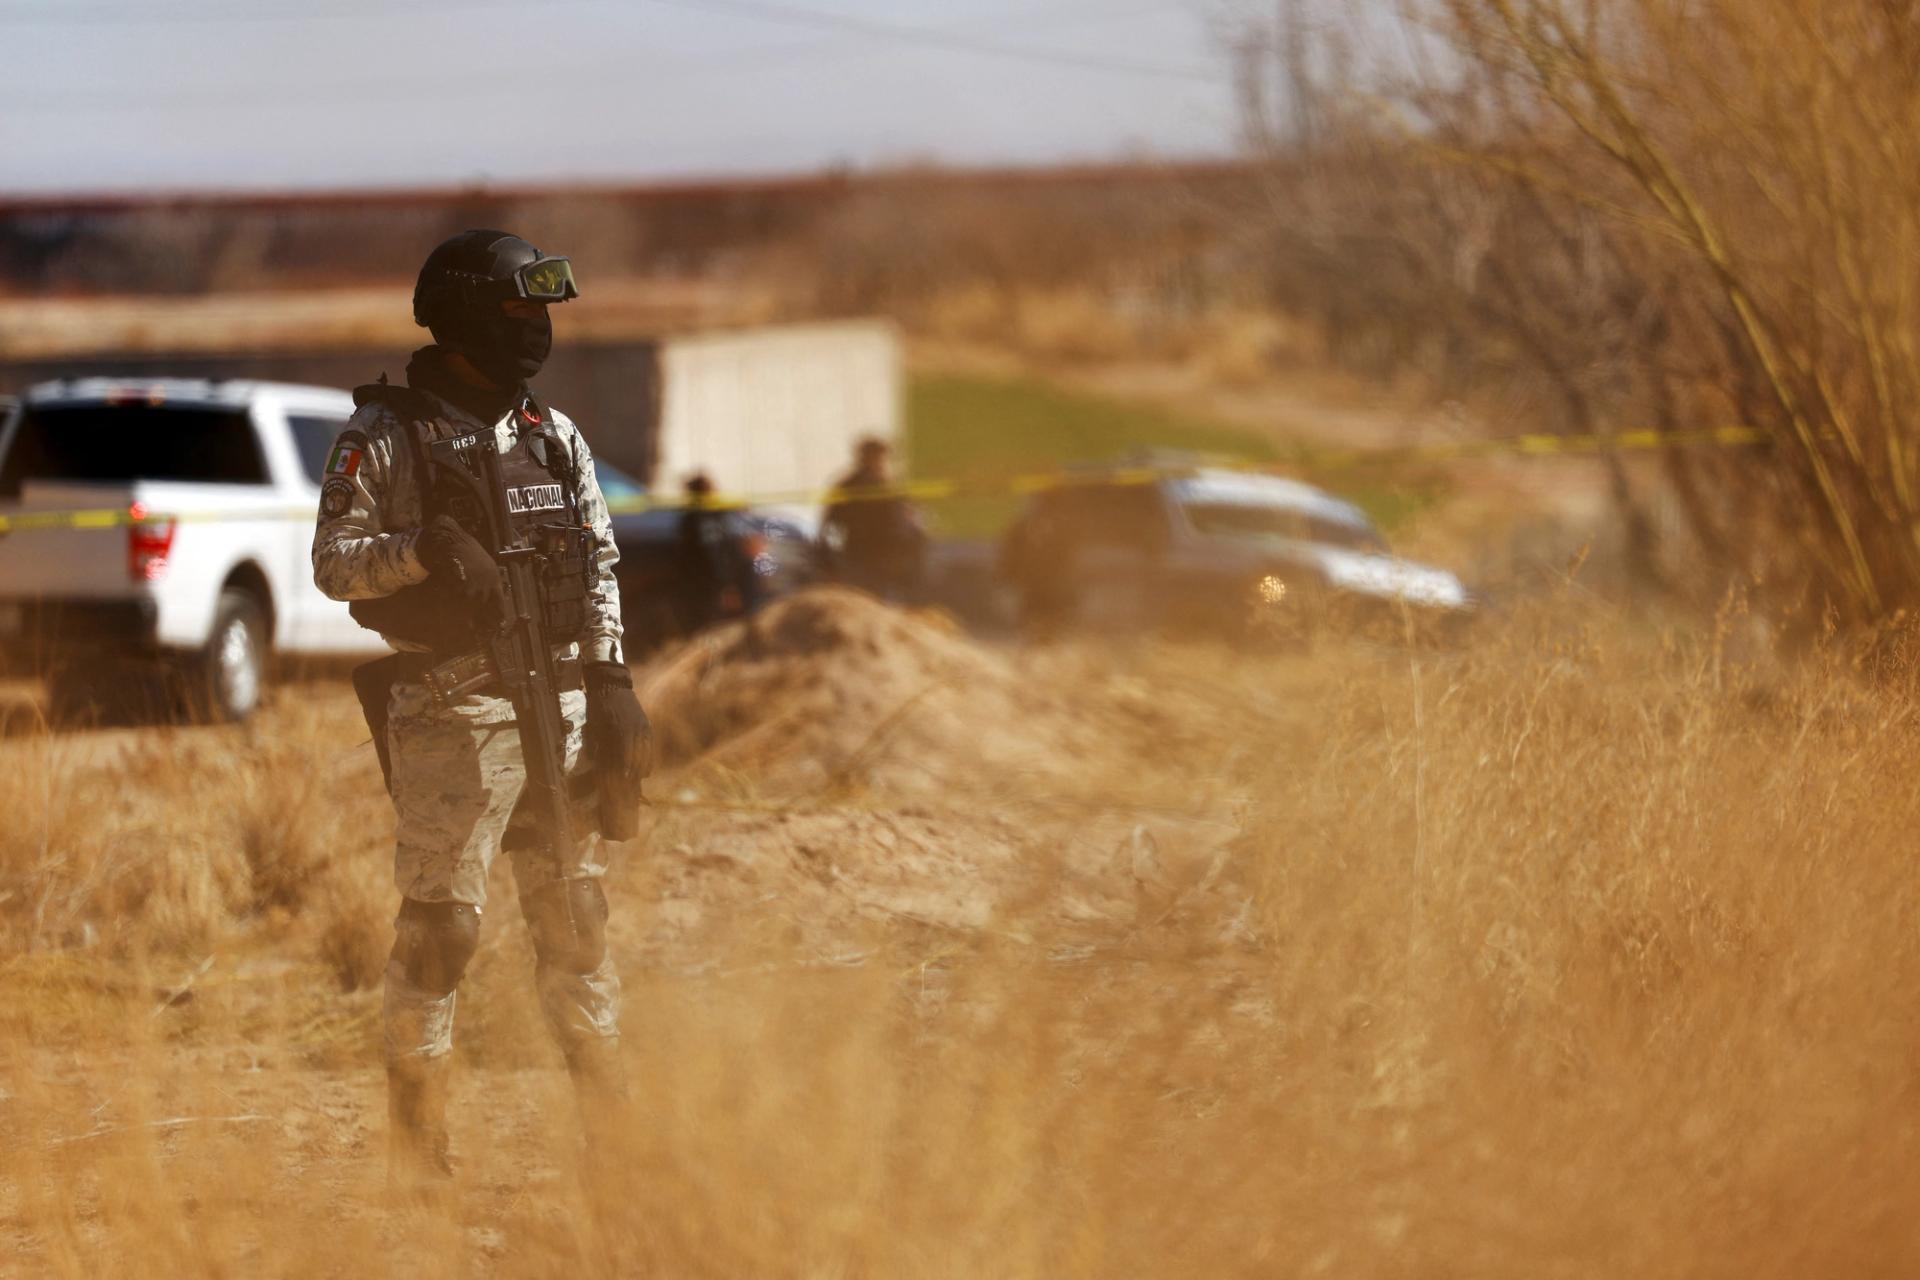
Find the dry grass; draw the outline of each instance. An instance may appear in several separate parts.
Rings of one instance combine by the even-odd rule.
[[[0,353],[17,360],[43,360],[65,356],[162,352],[302,351],[374,347],[406,350],[426,340],[411,320],[411,285],[382,288],[346,288],[293,291],[212,292],[183,297],[126,295],[76,298],[0,298]],[[646,340],[667,333],[762,323],[777,317],[769,289],[744,283],[656,279],[605,279],[567,315],[569,336],[577,340]]]
[[[1197,376],[1227,389],[1271,385],[1278,370],[1298,377],[1310,369],[1324,380],[1327,362],[1316,337],[1305,326],[1271,311],[1220,303],[1175,310],[1156,304],[1144,296],[1118,295],[1085,285],[1050,287],[973,282],[897,303],[901,318],[926,347],[985,353],[1027,368],[1067,372],[1088,367],[1133,367],[1163,363],[1192,369]]]
[[[317,902],[344,903],[368,883],[354,872],[390,837],[391,817],[366,794],[367,762],[352,746],[353,708],[329,691],[316,707],[295,687],[270,720],[248,729],[215,730],[187,727],[108,728],[56,734],[37,720],[15,717],[12,736],[0,741],[0,806],[12,819],[0,833],[0,944],[8,955],[97,950],[117,959],[144,954],[204,954],[247,924],[282,925],[296,917],[311,917]]]
[[[1920,948],[1911,860],[1920,705],[1900,678],[1870,683],[1836,654],[1791,671],[1739,669],[1713,637],[1662,637],[1586,612],[1506,620],[1471,654],[1338,653],[1280,662],[1189,650],[1029,653],[1014,664],[1116,734],[1131,764],[1091,751],[1081,774],[984,775],[964,717],[911,739],[935,786],[877,767],[850,804],[914,817],[966,864],[968,841],[1029,832],[1019,885],[980,929],[880,909],[856,848],[816,848],[817,900],[787,895],[761,835],[696,807],[667,810],[615,879],[637,1111],[602,1164],[577,1159],[567,1092],[525,997],[525,945],[500,909],[463,1012],[459,1200],[442,1214],[394,1211],[381,1194],[382,1110],[370,992],[340,995],[335,978],[368,975],[351,941],[380,909],[378,809],[345,797],[364,778],[341,707],[278,708],[260,740],[177,734],[170,758],[119,774],[130,811],[105,810],[96,775],[57,764],[69,741],[23,737],[5,746],[47,766],[7,770],[5,1038],[0,1040],[0,1250],[21,1273],[967,1276],[1268,1275],[1765,1276],[1910,1274],[1920,1258],[1909,1210],[1920,1190]],[[169,832],[168,853],[137,872],[111,852],[130,830]],[[304,824],[341,823],[324,842],[267,838],[267,796]],[[200,946],[220,958],[188,1000],[154,1011]],[[27,951],[84,918],[101,933],[91,951]],[[1089,850],[1115,818],[1068,810],[1090,800],[1129,811],[1117,843]],[[1208,811],[1183,828],[1163,816],[1185,796]],[[204,803],[210,782],[231,787],[234,813]],[[703,785],[696,765],[659,792]]]

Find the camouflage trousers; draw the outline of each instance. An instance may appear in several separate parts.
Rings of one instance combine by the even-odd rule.
[[[526,782],[521,745],[510,702],[500,697],[472,696],[444,709],[435,707],[421,686],[403,682],[393,688],[388,729],[396,819],[395,884],[402,896],[426,902],[456,901],[484,909],[488,873],[496,854],[506,848],[521,901],[561,880],[604,875],[603,842],[589,829],[578,833],[576,858],[563,866],[535,836],[539,815],[519,802]],[[536,987],[545,1018],[563,1050],[617,1035],[621,988],[609,955],[591,973],[579,974],[536,963]],[[409,982],[403,964],[394,959],[386,971],[383,1015],[385,1051],[389,1065],[418,1057],[438,1057],[450,1051],[457,991],[440,997]],[[564,693],[560,707],[567,723],[566,766],[570,776],[583,769],[584,692]]]

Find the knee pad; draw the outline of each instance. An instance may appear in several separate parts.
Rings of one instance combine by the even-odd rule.
[[[522,898],[522,907],[540,963],[565,972],[585,974],[595,971],[605,958],[605,927],[608,917],[608,904],[598,878],[572,878],[551,883]]]
[[[471,904],[455,902],[427,902],[404,898],[396,923],[395,958],[401,960],[409,983],[440,997],[451,993],[457,986],[478,945],[480,930],[480,908]]]

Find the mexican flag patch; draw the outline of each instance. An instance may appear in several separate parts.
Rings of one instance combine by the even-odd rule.
[[[360,449],[344,444],[337,444],[329,456],[326,468],[326,474],[352,477],[356,473],[362,454]]]

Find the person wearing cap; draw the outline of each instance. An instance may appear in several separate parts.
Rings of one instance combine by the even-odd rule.
[[[835,499],[823,515],[820,536],[830,570],[840,581],[894,602],[911,603],[918,592],[928,539],[918,510],[897,490],[891,469],[891,445],[879,437],[867,437],[857,443],[854,468],[835,483]]]

